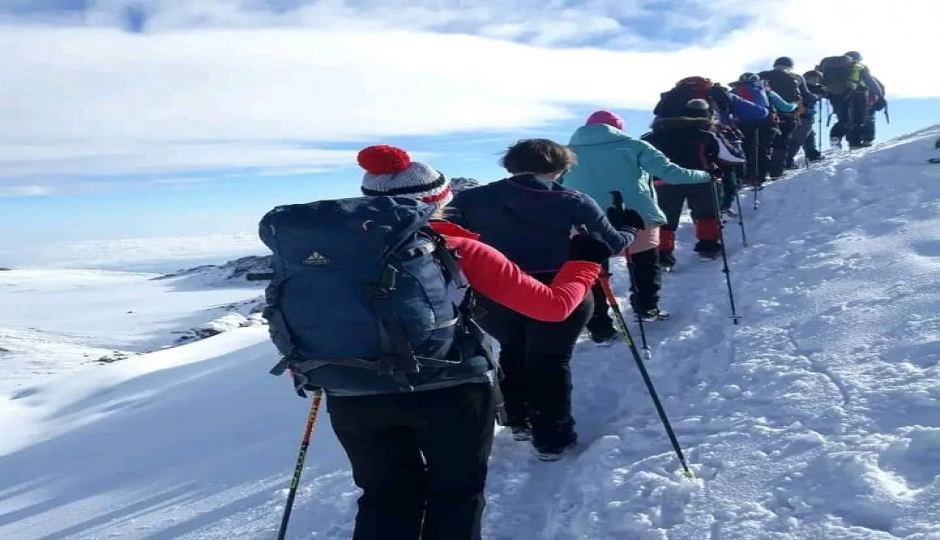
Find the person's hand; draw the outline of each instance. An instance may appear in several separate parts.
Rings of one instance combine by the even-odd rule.
[[[631,228],[639,230],[645,229],[645,224],[639,213],[631,209],[623,208],[619,208],[612,206],[608,208],[606,213],[608,220],[615,229]]]
[[[721,184],[724,176],[724,170],[720,169],[715,169],[710,172],[713,182]]]
[[[571,238],[569,249],[569,260],[574,261],[586,261],[600,264],[614,255],[614,253],[610,246],[602,239],[599,233],[595,232],[587,234],[580,233]]]

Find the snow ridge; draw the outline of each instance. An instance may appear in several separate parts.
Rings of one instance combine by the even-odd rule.
[[[841,155],[764,189],[759,211],[745,210],[751,247],[742,248],[736,226],[724,230],[742,325],[732,326],[720,263],[699,263],[690,251],[691,228],[680,229],[679,266],[665,279],[663,307],[675,314],[670,322],[647,325],[654,356],[648,367],[698,478],[684,479],[625,345],[601,348],[582,342],[574,359],[575,411],[582,444],[574,455],[556,463],[539,463],[527,446],[498,433],[491,463],[485,536],[489,540],[929,540],[940,538],[940,385],[940,283],[935,279],[940,267],[940,168],[926,163],[940,128],[935,128],[852,155]],[[276,529],[308,404],[291,395],[288,381],[264,375],[277,356],[263,328],[254,326],[22,389],[0,403],[0,451],[0,537],[27,540],[122,538],[132,540],[270,539]],[[316,428],[291,525],[290,538],[344,540],[350,537],[357,492],[325,414]],[[625,296],[628,284],[623,266],[614,270],[616,292]]]

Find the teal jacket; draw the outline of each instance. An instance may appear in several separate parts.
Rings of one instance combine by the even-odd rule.
[[[629,137],[625,132],[605,124],[593,124],[578,128],[570,139],[569,146],[577,157],[577,163],[562,179],[564,185],[589,195],[604,209],[611,205],[611,191],[618,190],[623,193],[625,205],[639,213],[647,226],[664,224],[666,219],[658,204],[651,177],[659,178],[671,184],[688,184],[711,182],[711,176],[708,172],[685,169],[674,164],[664,155],[648,143]]]

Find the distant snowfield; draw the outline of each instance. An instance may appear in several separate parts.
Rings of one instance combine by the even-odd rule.
[[[40,245],[30,248],[0,249],[0,267],[99,269],[155,273],[168,273],[178,270],[206,264],[214,264],[244,256],[265,253],[266,249],[255,234],[218,235],[136,238]]]
[[[556,463],[538,463],[527,446],[499,433],[491,464],[485,538],[495,540],[934,540],[940,538],[940,258],[940,165],[926,165],[940,126],[850,157],[841,157],[765,189],[759,211],[746,210],[751,246],[742,249],[736,225],[725,230],[742,325],[731,326],[720,263],[699,263],[690,252],[690,229],[682,229],[677,273],[665,277],[664,308],[674,313],[673,321],[648,326],[654,349],[650,370],[698,478],[685,480],[624,345],[603,349],[581,343],[575,359],[575,409],[581,441],[579,452]],[[250,327],[119,363],[73,371],[0,394],[0,537],[21,540],[173,540],[270,539],[276,530],[308,403],[292,395],[288,381],[265,374],[277,356],[262,327]],[[289,534],[292,539],[345,540],[350,537],[357,493],[325,413],[317,425]],[[614,287],[626,294],[624,268],[617,264]]]
[[[78,366],[95,362],[102,357],[121,358],[172,345],[190,329],[210,322],[262,293],[259,287],[248,283],[195,287],[191,279],[183,278],[153,281],[155,274],[65,269],[32,269],[0,272],[0,363],[4,367],[0,379],[0,391],[21,386],[37,377],[68,371]]]

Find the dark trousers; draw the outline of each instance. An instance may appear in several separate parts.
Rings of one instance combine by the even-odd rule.
[[[715,185],[711,182],[706,183],[678,185],[663,184],[655,186],[659,206],[666,216],[667,222],[661,229],[660,258],[670,264],[674,264],[675,260],[672,254],[674,247],[674,234],[678,228],[683,206],[687,202],[690,209],[690,214],[695,225],[697,242],[694,250],[698,252],[714,252],[720,250],[720,236],[719,209],[716,203]]]
[[[771,156],[767,172],[771,178],[777,178],[783,175],[790,143],[793,135],[799,124],[799,120],[795,115],[789,114],[780,114],[777,126],[778,131],[771,145]]]
[[[815,120],[815,115],[812,116],[803,116],[800,121],[799,125],[793,133],[789,145],[787,159],[787,165],[791,166],[800,149],[803,149],[805,158],[811,161],[819,160],[820,152],[816,147]]]
[[[873,108],[868,111],[868,116],[864,125],[859,128],[858,135],[859,142],[866,143],[866,142],[871,143],[876,137],[876,112]]]
[[[572,388],[570,362],[577,339],[594,311],[593,296],[589,294],[565,321],[553,323],[532,319],[482,297],[478,304],[486,312],[478,320],[483,329],[498,341],[501,347],[500,360],[503,375],[500,386],[508,419],[507,424],[512,426],[530,424],[532,429],[533,443],[538,450],[560,449],[577,439],[574,429],[575,422],[571,413],[571,400]],[[544,275],[538,275],[539,280],[551,279]]]
[[[776,131],[773,122],[768,120],[753,122],[745,122],[741,124],[740,128],[744,136],[743,147],[747,160],[744,169],[744,182],[752,185],[762,183],[766,178],[770,160],[770,150],[776,135]]]
[[[353,540],[480,540],[487,464],[492,444],[495,416],[493,389],[486,383],[471,383],[442,389],[410,393],[328,398],[328,408],[333,428],[351,463],[354,481],[362,489]]]
[[[830,131],[830,138],[839,139],[845,138],[850,145],[857,146],[860,142],[873,140],[865,137],[870,132],[869,121],[874,119],[870,112],[868,91],[863,89],[858,89],[846,95],[830,97],[830,102],[837,117],[837,121]]]
[[[742,168],[740,165],[733,167],[726,167],[723,171],[723,177],[720,186],[721,197],[720,210],[730,209],[735,200],[740,187],[740,176],[739,172]]]
[[[633,311],[641,314],[658,308],[659,294],[661,287],[661,269],[659,265],[658,249],[655,248],[629,255],[628,267],[631,277],[631,291],[630,300]],[[592,294],[594,303],[593,314],[587,325],[588,331],[601,330],[613,327],[613,321],[610,315],[610,305],[604,292],[600,285],[596,284],[592,288]],[[604,272],[609,274],[609,260],[601,264]]]

